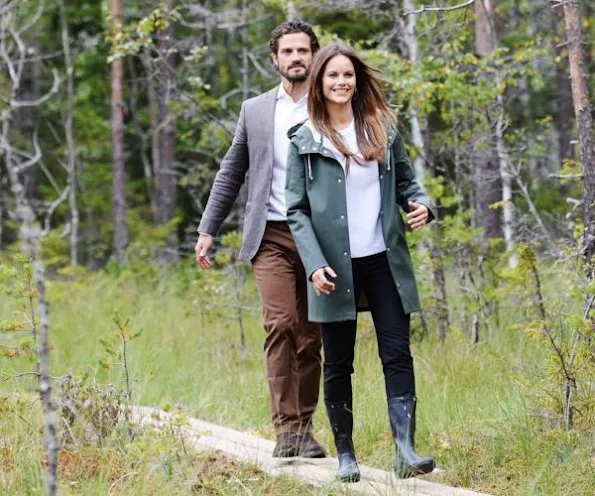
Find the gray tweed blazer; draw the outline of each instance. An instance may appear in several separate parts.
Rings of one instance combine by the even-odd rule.
[[[242,243],[239,258],[249,262],[255,255],[261,243],[266,225],[273,170],[274,116],[278,86],[267,92],[247,100],[243,103],[232,143],[221,163],[213,184],[208,201],[197,231],[215,236],[229,213],[248,172],[249,171],[248,194],[245,212]]]

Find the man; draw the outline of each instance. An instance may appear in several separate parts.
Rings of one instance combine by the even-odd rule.
[[[266,336],[264,345],[273,424],[278,437],[273,456],[282,457],[300,456],[313,458],[324,457],[325,452],[312,435],[312,416],[318,401],[321,366],[321,337],[318,325],[307,322],[307,283],[305,273],[287,223],[285,201],[286,162],[289,143],[287,130],[307,118],[307,93],[310,68],[314,54],[320,45],[310,25],[296,19],[282,24],[273,30],[269,44],[273,63],[281,76],[281,85],[243,103],[233,141],[220,166],[211,190],[209,199],[198,229],[199,237],[195,248],[197,264],[207,270],[211,265],[208,254],[215,235],[230,211],[248,171],[250,176],[244,223],[243,238],[239,258],[251,262],[261,298]]]

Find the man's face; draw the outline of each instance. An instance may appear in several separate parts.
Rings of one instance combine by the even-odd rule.
[[[283,35],[279,40],[277,54],[272,55],[273,61],[280,74],[290,82],[302,82],[306,81],[309,75],[313,56],[310,44],[310,38],[306,33],[295,33]]]

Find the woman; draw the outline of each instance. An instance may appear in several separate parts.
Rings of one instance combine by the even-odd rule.
[[[324,352],[324,396],[339,460],[338,478],[343,481],[358,481],[360,477],[352,440],[353,421],[351,376],[353,365],[358,310],[369,309],[372,314],[384,373],[390,423],[397,452],[395,471],[399,478],[433,471],[434,460],[417,456],[414,447],[415,409],[416,402],[413,366],[409,348],[409,313],[419,310],[419,300],[411,261],[405,237],[405,225],[396,204],[406,212],[408,225],[415,230],[422,228],[430,219],[430,201],[416,181],[383,91],[373,70],[361,61],[350,48],[333,43],[317,53],[312,68],[308,103],[309,121],[290,130],[291,145],[289,150],[286,190],[288,221],[309,279],[308,298],[309,320],[321,323]]]

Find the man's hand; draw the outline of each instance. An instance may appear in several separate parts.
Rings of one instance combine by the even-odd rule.
[[[410,211],[407,215],[408,223],[412,230],[419,230],[427,223],[429,216],[428,208],[425,205],[410,201],[408,202]]]
[[[335,284],[326,278],[327,273],[330,277],[337,278],[336,274],[331,267],[327,266],[316,270],[312,276],[312,280],[315,291],[318,296],[321,294],[327,294],[327,295],[335,289]]]
[[[200,268],[205,269],[209,269],[211,266],[211,262],[208,253],[212,246],[213,242],[213,237],[208,234],[201,233],[197,241],[195,248],[196,261]]]

